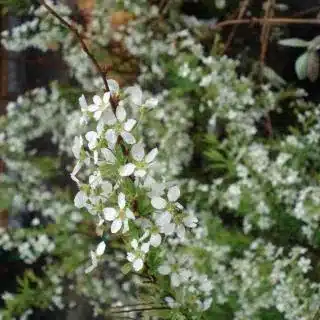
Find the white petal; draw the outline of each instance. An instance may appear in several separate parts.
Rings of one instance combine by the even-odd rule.
[[[188,217],[183,218],[183,221],[184,225],[190,228],[192,228],[196,227],[196,225],[198,221],[197,217],[190,215],[186,216]]]
[[[135,169],[135,165],[131,163],[129,163],[125,165],[121,167],[120,166],[119,172],[120,176],[128,176],[132,175]]]
[[[117,121],[117,120],[112,110],[110,109],[112,108],[107,108],[109,109],[106,109],[103,115],[103,119],[105,123],[105,124],[110,125],[114,125]]]
[[[173,234],[173,233],[175,229],[175,224],[173,223],[167,223],[169,224],[165,224],[161,227],[161,231],[166,235],[170,235]]]
[[[152,108],[156,107],[158,104],[158,99],[154,98],[150,98],[146,100],[145,105],[146,107],[151,109]]]
[[[158,234],[152,234],[150,238],[150,244],[154,247],[158,247],[161,243],[161,239],[162,241],[161,235],[157,233]]]
[[[133,263],[133,267],[135,271],[140,271],[143,267],[143,260],[140,258],[136,259]]]
[[[121,134],[121,136],[126,143],[131,145],[135,143],[136,141],[135,137],[130,133],[126,131],[122,131]]]
[[[180,285],[180,281],[179,276],[175,271],[173,274],[172,272],[171,279],[171,285],[174,287],[178,287]]]
[[[80,157],[81,148],[83,144],[83,141],[81,136],[79,137],[76,136],[74,139],[74,142],[72,147],[72,151],[76,159],[79,159]]]
[[[98,136],[96,132],[94,131],[91,131],[87,132],[85,136],[88,141],[89,142],[94,141],[96,140]]]
[[[97,112],[95,111],[99,110],[99,106],[96,104],[92,104],[88,106],[88,111],[93,112]]]
[[[101,187],[103,191],[104,195],[108,195],[112,192],[113,188],[113,185],[108,181],[104,181],[101,183]]]
[[[121,122],[125,122],[124,121],[126,118],[126,112],[123,106],[121,105],[119,105],[116,110],[116,115],[117,119]]]
[[[129,231],[129,228],[128,219],[124,219],[123,222],[123,227],[122,232],[123,234]]]
[[[107,141],[113,144],[115,144],[117,140],[117,135],[114,129],[108,129],[105,134],[105,137]]]
[[[144,177],[146,175],[147,171],[143,169],[139,169],[135,171],[134,174],[136,177]]]
[[[96,95],[94,95],[93,98],[94,105],[95,104],[99,106],[102,104],[102,100],[100,96]]]
[[[151,204],[153,207],[154,208],[160,210],[165,208],[167,204],[167,201],[164,199],[160,197],[153,197],[151,200]]]
[[[79,98],[79,104],[82,110],[85,111],[87,108],[87,103],[86,99],[84,95],[80,95],[82,96]]]
[[[97,121],[101,118],[102,112],[101,110],[97,110],[94,114],[94,119]]]
[[[128,119],[124,124],[124,130],[130,132],[133,128],[135,125],[137,121],[134,119]]]
[[[156,157],[158,153],[158,149],[156,148],[155,148],[151,150],[146,156],[145,160],[147,163],[151,163]]]
[[[145,253],[148,253],[149,251],[150,246],[149,243],[143,243],[141,247],[141,251]]]
[[[130,99],[132,103],[138,106],[140,106],[142,103],[142,92],[139,86],[131,86],[133,87],[128,87],[125,91],[126,93],[130,95]]]
[[[109,79],[107,80],[108,86],[112,95],[118,95],[119,91],[120,90],[119,85],[116,81],[112,79]]]
[[[104,216],[104,219],[108,221],[112,221],[118,216],[118,212],[113,208],[109,207],[105,208],[104,208],[103,212]]]
[[[172,216],[168,211],[166,211],[164,212],[158,216],[156,221],[158,225],[162,226],[166,224],[169,224],[171,222]]]
[[[168,195],[167,193],[168,199],[170,202],[174,202],[177,201],[177,200],[180,196],[180,190],[178,186],[173,186],[175,187],[171,187],[168,191]]]
[[[161,265],[160,267],[159,265],[158,272],[163,275],[167,275],[170,274],[171,270],[170,266],[168,265]]]
[[[209,309],[212,303],[213,299],[211,297],[206,299],[205,299],[203,303],[203,307],[202,310],[205,311]]]
[[[138,246],[138,241],[135,239],[134,238],[131,242],[131,245],[134,250],[137,250]]]
[[[133,252],[128,252],[127,255],[127,260],[130,262],[132,262],[135,258],[136,257],[135,254],[131,253]]]
[[[111,225],[111,233],[116,233],[121,229],[122,225],[122,220],[118,219],[117,219],[113,221]]]
[[[128,208],[126,210],[126,217],[129,219],[134,220],[135,218],[135,217],[132,211]]]
[[[106,148],[102,148],[101,151],[101,152],[103,155],[105,159],[108,163],[114,163],[116,162],[116,158],[112,151],[110,149]]]
[[[124,209],[125,205],[126,205],[125,194],[121,192],[120,192],[118,196],[118,205],[120,209]]]
[[[74,203],[77,208],[81,208],[84,207],[88,198],[86,194],[82,191],[79,191],[76,195],[74,199]]]
[[[104,252],[106,247],[106,245],[104,241],[103,241],[99,243],[96,249],[96,252],[97,256],[101,256]]]
[[[78,173],[82,166],[82,163],[79,161],[78,160],[71,174],[71,179],[78,183],[79,181],[80,180],[76,178],[76,174]]]
[[[110,95],[111,97],[110,92],[106,92],[107,93],[104,93],[103,97],[103,101],[107,106],[110,102]]]
[[[96,130],[99,137],[102,133],[104,129],[104,122],[101,120],[100,119],[97,125]]]
[[[185,237],[185,229],[184,225],[180,224],[182,225],[178,225],[176,229],[176,232],[178,236],[182,239]]]
[[[145,153],[144,148],[142,143],[136,143],[138,144],[134,144],[131,149],[131,153],[134,160],[139,161],[139,162],[142,161],[145,155]]]

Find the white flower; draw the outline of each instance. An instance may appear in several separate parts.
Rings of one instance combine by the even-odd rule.
[[[112,119],[112,116],[107,120],[110,125],[114,125],[114,128],[108,129],[105,134],[105,137],[108,142],[113,146],[116,144],[119,134],[127,144],[134,144],[136,141],[135,137],[130,133],[136,123],[136,119],[128,119],[126,122],[126,112],[124,108],[121,104],[119,104],[116,110],[116,118]]]
[[[150,166],[155,159],[158,153],[158,149],[156,148],[152,149],[147,155],[145,155],[145,151],[142,142],[135,144],[132,146],[131,153],[132,156],[135,161],[135,167],[134,175],[137,177],[143,177],[146,175],[147,171],[146,169]]]
[[[185,227],[191,228],[195,227],[197,222],[197,218],[190,214],[186,215],[180,211],[183,209],[181,204],[177,202],[177,201],[180,196],[180,190],[178,186],[174,186],[169,189],[167,195],[168,201],[161,197],[157,196],[151,197],[151,205],[157,210],[164,211],[159,213],[158,217],[156,219],[156,224],[160,227],[160,232],[166,235],[170,235],[175,232],[182,240],[185,236]]]
[[[129,219],[133,220],[136,218],[135,217],[132,211],[128,208],[126,208],[126,204],[125,195],[121,192],[118,196],[118,203],[119,209],[117,210],[114,208],[108,207],[103,210],[105,220],[110,221],[112,221],[111,227],[111,231],[112,233],[116,233],[123,227],[122,233],[128,232],[129,228],[129,224],[128,226]]]
[[[133,269],[136,271],[140,271],[143,267],[145,256],[149,251],[149,243],[143,243],[140,248],[139,246],[139,242],[135,239],[131,241],[131,245],[134,250],[133,252],[128,252],[127,255],[127,260],[132,263]]]
[[[181,209],[183,207],[178,203],[176,203],[176,202],[180,196],[180,190],[178,186],[174,186],[170,188],[169,189],[167,195],[168,201],[172,203],[175,203],[176,206]],[[168,204],[167,200],[164,199],[164,198],[156,196],[151,198],[151,203],[154,208],[158,210],[161,210],[166,208]]]
[[[158,272],[162,275],[170,275],[171,285],[173,287],[178,287],[182,281],[181,280],[179,273],[179,267],[176,261],[173,257],[169,256],[166,262],[162,265],[158,267]]]
[[[160,232],[165,234],[166,235],[171,235],[174,233],[176,226],[174,222],[172,222],[172,215],[169,211],[165,211],[158,216],[156,220],[156,224],[159,226],[160,230]]]
[[[104,92],[103,98],[97,95],[93,96],[93,105],[92,103],[89,107],[88,105],[88,111],[93,113],[94,118],[98,121],[101,117],[103,113],[106,109],[111,107],[110,100],[111,93],[110,92],[106,92],[105,94]]]

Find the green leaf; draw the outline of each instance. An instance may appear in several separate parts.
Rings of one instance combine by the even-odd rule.
[[[215,150],[210,150],[207,152],[205,152],[206,156],[212,160],[218,162],[226,162],[226,160],[224,156],[219,152]]]
[[[295,70],[297,75],[300,80],[307,78],[308,70],[308,52],[306,52],[303,54],[296,60],[295,65]]]
[[[281,40],[278,42],[280,45],[294,47],[307,47],[309,46],[309,42],[298,38],[288,38],[290,39],[285,39]]]
[[[264,66],[263,69],[264,76],[274,85],[277,87],[279,87],[286,84],[286,81],[281,77],[272,69],[266,66]]]

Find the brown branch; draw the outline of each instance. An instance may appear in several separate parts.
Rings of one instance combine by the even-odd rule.
[[[105,74],[93,54],[91,53],[83,39],[82,35],[80,33],[76,28],[63,18],[51,7],[44,1],[46,0],[40,0],[40,3],[54,16],[66,27],[74,33],[74,34],[78,39],[84,51],[90,59],[96,68],[98,72],[103,80],[104,85],[107,92],[110,92],[110,88],[109,88]],[[112,96],[110,100],[114,110],[116,107],[116,103],[113,99]]]
[[[212,27],[210,28],[213,30],[217,30],[228,26],[249,24],[256,25],[254,24],[260,25],[264,23],[262,22],[266,22],[270,25],[275,25],[296,24],[307,24],[320,25],[320,19],[298,19],[282,17],[276,18],[267,18],[269,19],[259,18],[254,17],[249,19],[233,20],[226,20],[218,23]]]
[[[270,30],[270,26],[268,22],[268,19],[272,18],[272,17],[274,13],[273,7],[274,3],[274,0],[268,0],[266,3],[265,12],[263,20],[261,33],[260,38],[261,45],[260,58],[261,67],[263,67],[265,60],[266,57],[269,40]]]
[[[243,0],[245,1],[241,2],[239,12],[237,18],[237,20],[241,20],[243,17],[250,2],[250,0]],[[230,46],[234,37],[238,27],[237,23],[236,25],[234,25],[233,29],[229,35],[227,40],[226,43],[225,47],[224,52],[226,52]]]

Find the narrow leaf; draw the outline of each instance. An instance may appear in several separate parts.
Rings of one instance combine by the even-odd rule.
[[[280,45],[294,47],[308,47],[309,43],[310,42],[297,38],[288,38],[290,39],[285,39],[281,40],[278,42]]]

